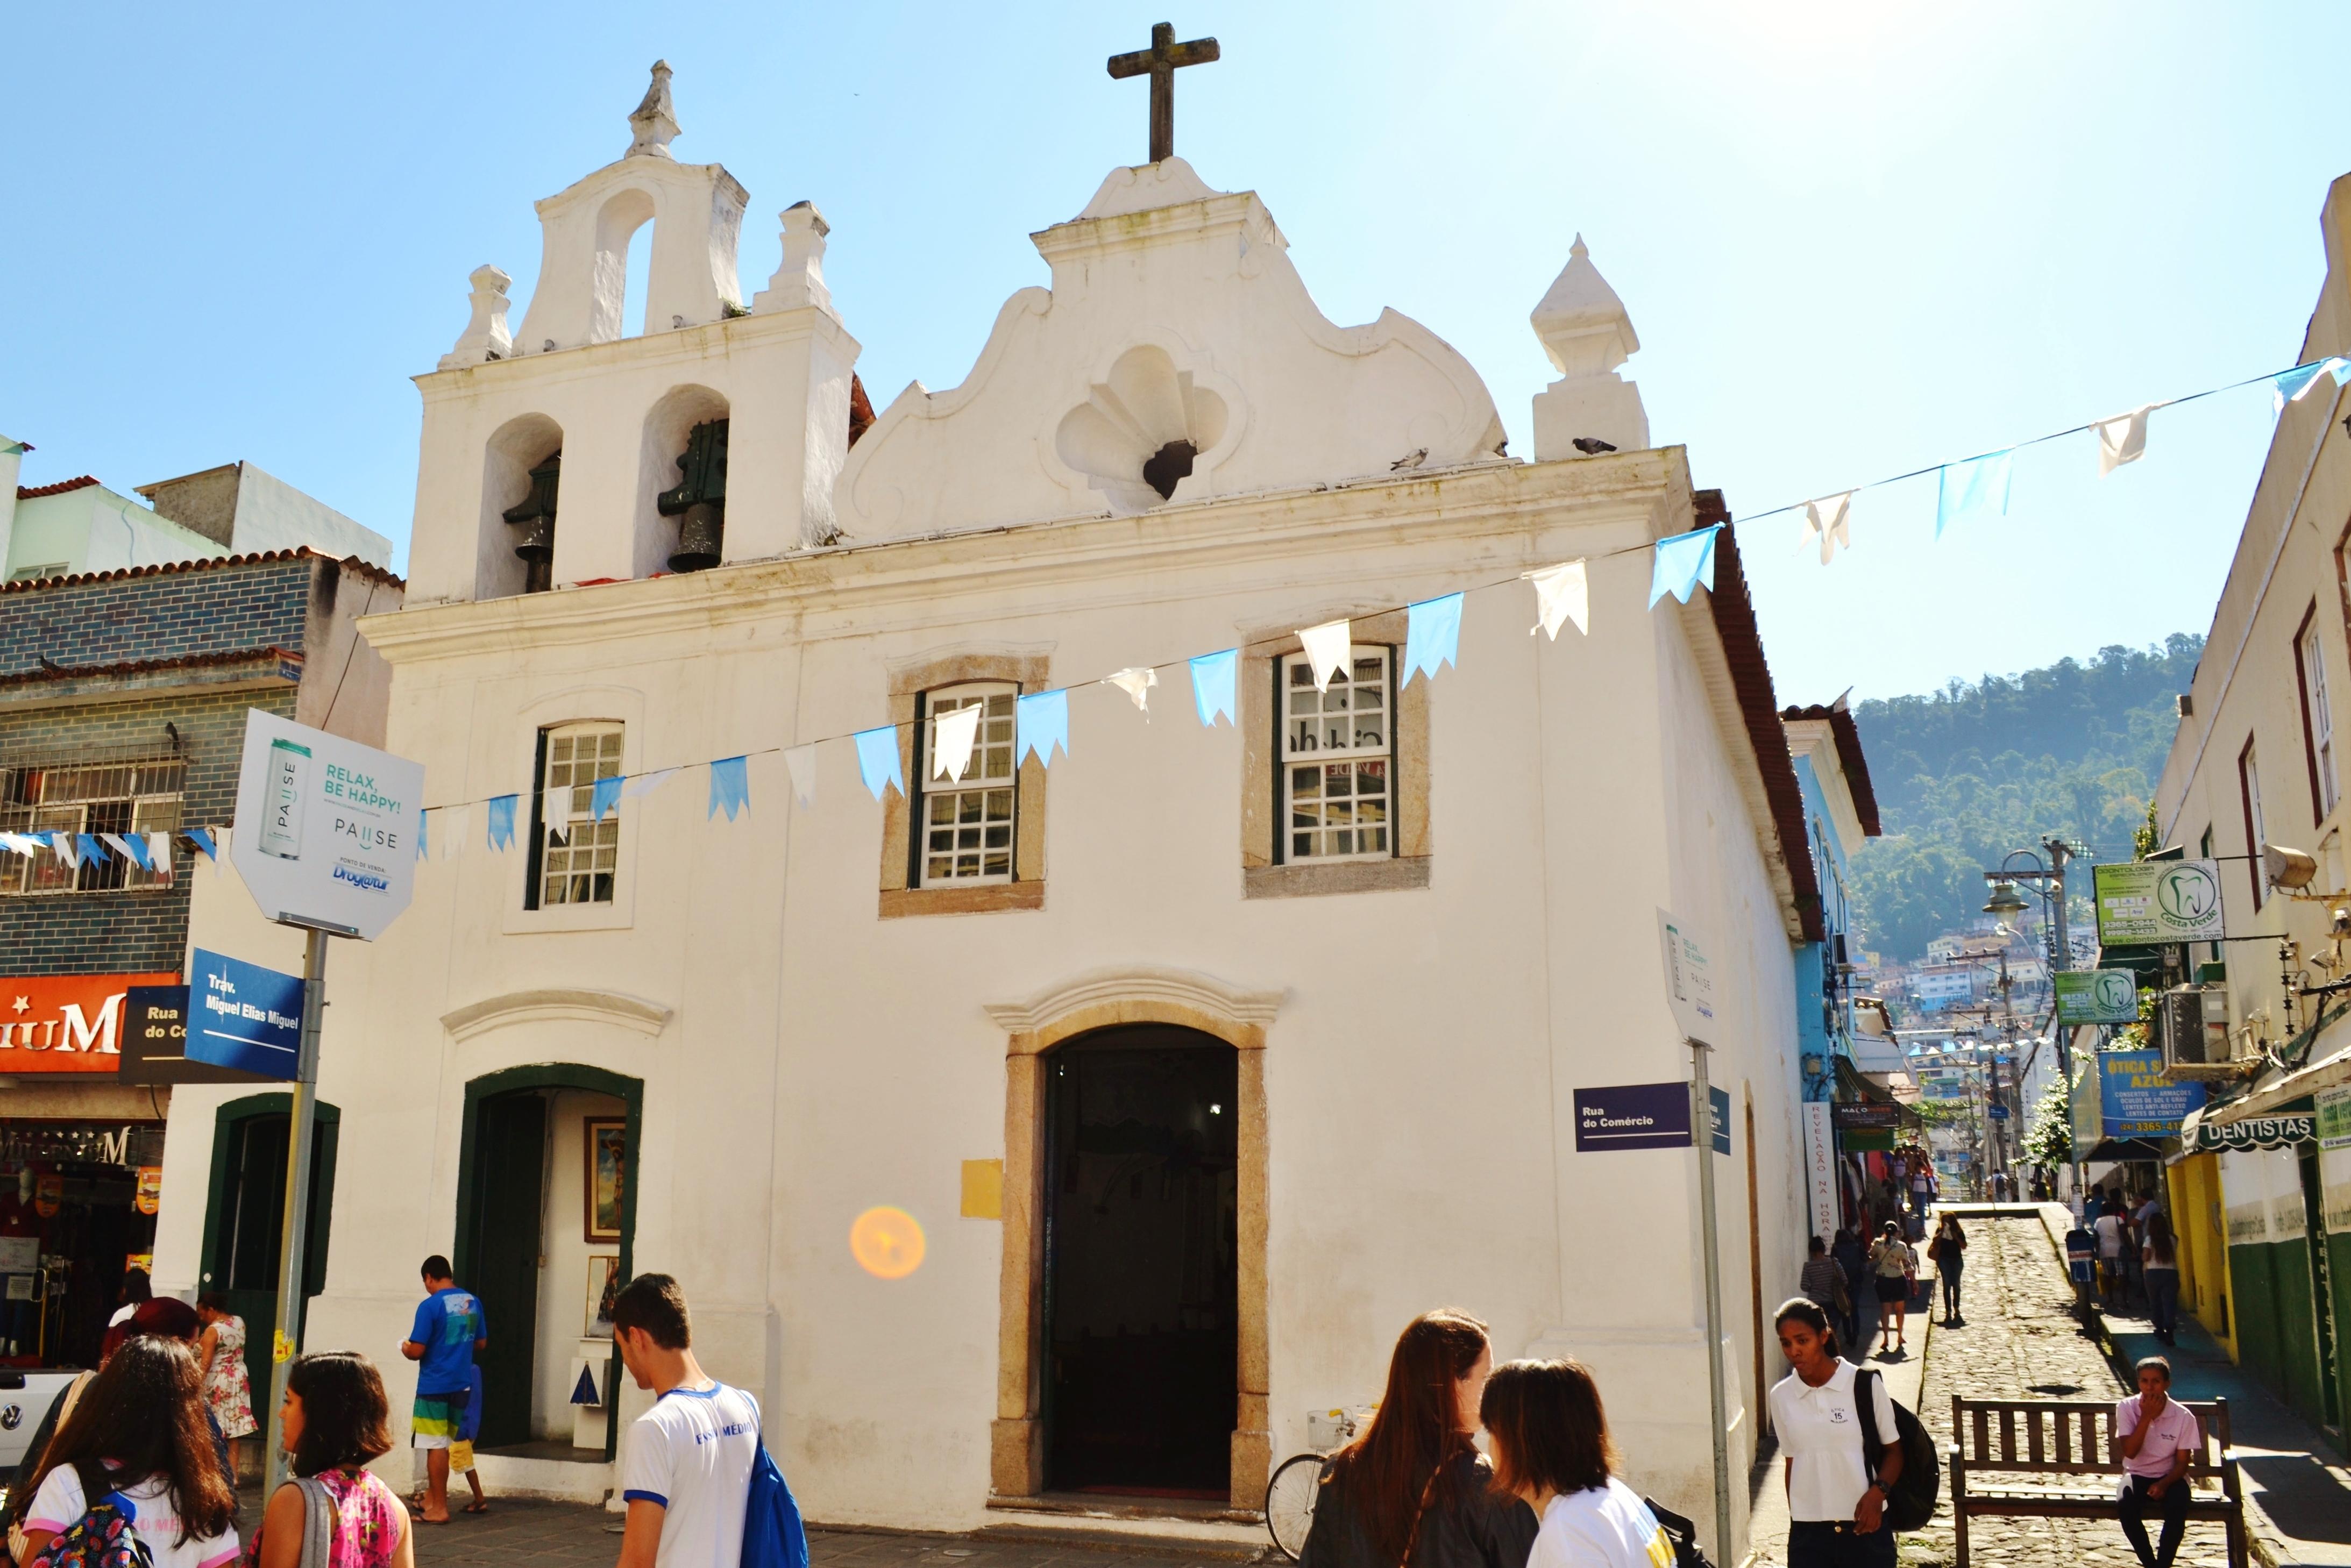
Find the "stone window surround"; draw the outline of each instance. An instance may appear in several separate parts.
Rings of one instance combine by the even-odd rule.
[[[891,665],[887,672],[889,717],[896,726],[901,773],[908,790],[885,792],[880,870],[879,916],[883,919],[1043,909],[1044,898],[1044,846],[1047,770],[1042,759],[1032,756],[1017,764],[1013,881],[977,885],[909,886],[916,824],[909,797],[915,793],[915,722],[923,692],[975,682],[1009,682],[1027,694],[1050,688],[1050,650],[1030,648],[967,649],[922,656]]]
[[[1404,684],[1400,669],[1392,722],[1392,805],[1395,854],[1388,859],[1277,864],[1274,855],[1280,801],[1280,720],[1274,705],[1274,684],[1282,657],[1303,651],[1295,629],[1245,630],[1237,680],[1244,760],[1240,842],[1245,899],[1323,895],[1428,887],[1431,868],[1428,680],[1425,678]],[[1352,641],[1390,646],[1393,661],[1400,665],[1408,628],[1408,611],[1396,609],[1352,619]],[[1291,628],[1337,618],[1334,612],[1288,622]]]
[[[1046,1430],[1041,1417],[1042,1334],[1044,1058],[1054,1047],[1102,1029],[1144,1023],[1185,1027],[1232,1045],[1237,1053],[1237,1420],[1231,1441],[1228,1487],[1233,1507],[1246,1509],[1261,1498],[1271,1470],[1267,1272],[1268,1142],[1263,1059],[1268,1030],[1285,997],[1284,992],[1247,992],[1209,975],[1136,965],[1091,973],[1019,1002],[988,1004],[985,1011],[1007,1034],[998,1406],[990,1434],[990,1483],[994,1498],[1030,1498],[1044,1490]]]

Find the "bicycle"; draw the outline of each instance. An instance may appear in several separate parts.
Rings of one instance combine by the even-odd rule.
[[[1293,1455],[1276,1469],[1268,1485],[1264,1511],[1267,1527],[1275,1547],[1291,1563],[1299,1562],[1312,1522],[1314,1506],[1330,1454],[1356,1438],[1371,1412],[1364,1410],[1337,1410],[1309,1417],[1310,1440],[1327,1436],[1330,1446]]]

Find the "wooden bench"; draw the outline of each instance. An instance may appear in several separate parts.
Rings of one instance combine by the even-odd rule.
[[[2078,1400],[1981,1400],[1952,1397],[1952,1442],[1947,1459],[1959,1568],[1968,1568],[1970,1518],[1998,1516],[2120,1520],[2116,1491],[2123,1463],[2113,1403]],[[2183,1479],[2191,1486],[2188,1520],[2217,1520],[2225,1524],[2231,1568],[2248,1568],[2248,1543],[2239,1469],[2231,1445],[2226,1398],[2209,1401],[2180,1401],[2199,1418],[2204,1441],[2202,1450]],[[2159,1516],[2147,1519],[2151,1537],[2159,1531]]]

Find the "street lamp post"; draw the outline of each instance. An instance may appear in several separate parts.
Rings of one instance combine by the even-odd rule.
[[[2054,1039],[2059,1082],[2064,1093],[2071,1095],[2073,1079],[2069,1032],[2055,1015],[2056,975],[2071,964],[2071,951],[2067,920],[2066,866],[2075,852],[2064,839],[2049,836],[2041,842],[2050,859],[2045,867],[2034,850],[2017,850],[2004,857],[1999,869],[1982,873],[1992,890],[1983,909],[2014,929],[2015,917],[2026,908],[2017,890],[2019,883],[2031,887],[2044,905],[2052,1005],[2050,1024]],[[2082,1173],[2079,1160],[2072,1161],[2074,1189],[2080,1189]],[[2012,864],[2021,859],[2030,864],[2021,867]]]

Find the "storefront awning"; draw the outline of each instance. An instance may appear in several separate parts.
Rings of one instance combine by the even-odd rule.
[[[2079,1158],[2085,1163],[2106,1162],[2137,1162],[2164,1163],[2167,1156],[2159,1145],[2147,1138],[2105,1138]]]
[[[2183,1154],[2282,1147],[2316,1140],[2317,1133],[2314,1100],[2306,1095],[2259,1109],[2253,1106],[2259,1096],[2198,1109],[2183,1121],[2180,1137]]]

